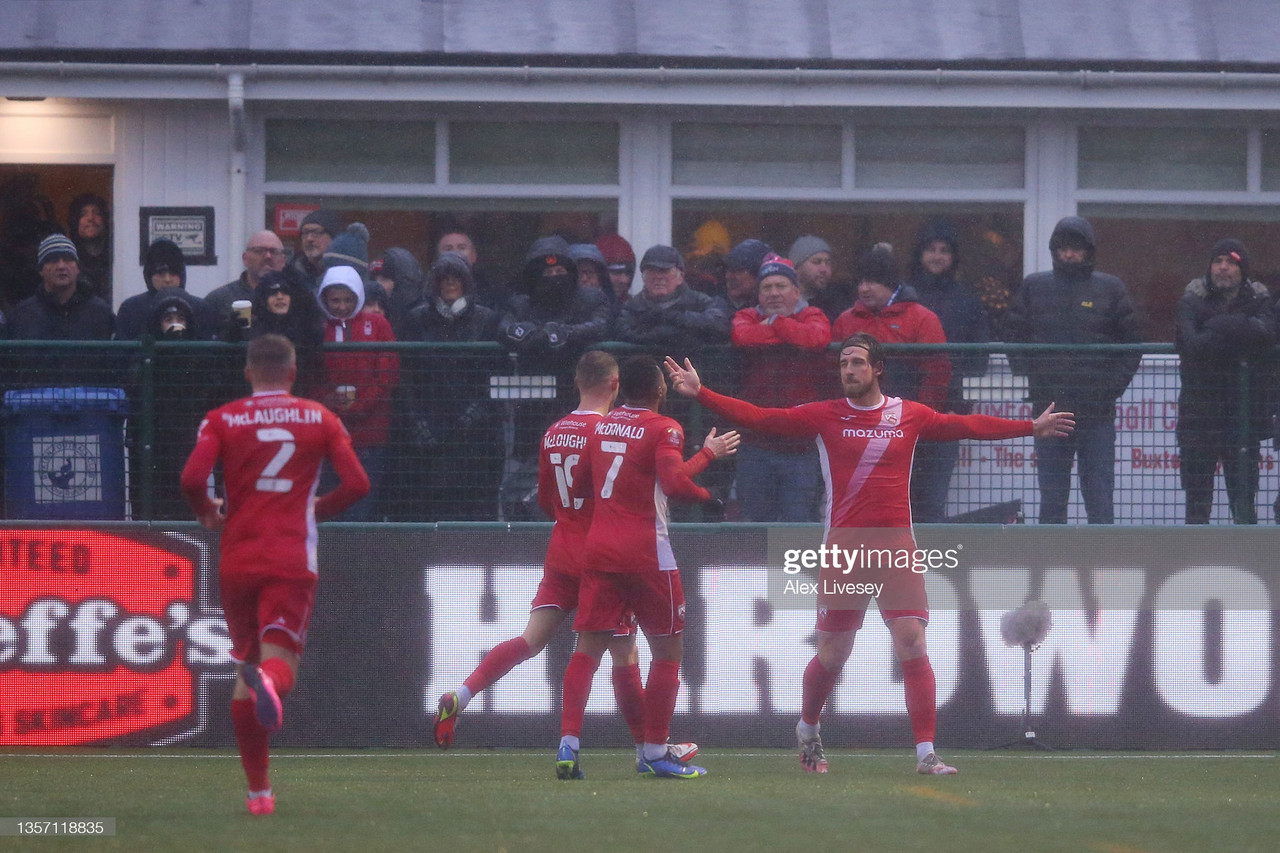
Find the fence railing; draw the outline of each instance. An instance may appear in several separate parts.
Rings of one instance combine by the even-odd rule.
[[[954,411],[1030,419],[1049,401],[1078,413],[1082,428],[1068,448],[1081,454],[1067,466],[1066,509],[1056,506],[1043,454],[1054,453],[1061,487],[1062,448],[1046,448],[1030,438],[919,448],[914,479],[933,491],[921,497],[916,519],[982,522],[1095,521],[1099,503],[1109,498],[1117,524],[1177,524],[1188,520],[1274,520],[1276,453],[1271,444],[1274,377],[1270,361],[1200,365],[1184,374],[1172,345],[1081,346],[990,344],[886,346],[885,390]],[[515,357],[496,344],[335,344],[301,354],[297,393],[323,401],[341,414],[376,482],[375,494],[349,518],[379,521],[541,521],[535,499],[537,444],[543,429],[575,404],[571,361],[544,362]],[[249,391],[243,376],[243,344],[147,342],[0,342],[0,387],[4,388],[4,502],[6,518],[189,519],[177,480],[204,412]],[[708,386],[771,406],[840,395],[835,350],[818,360],[717,346],[692,355]],[[754,496],[761,480],[744,481],[733,460],[715,464],[700,480],[728,502],[730,519],[759,520],[742,514],[744,486]],[[725,427],[696,404],[671,395],[668,411],[685,425],[687,451],[699,445],[709,426]],[[752,444],[775,462],[815,465],[813,453],[754,435]],[[782,499],[817,521],[821,496]],[[612,342],[602,346],[622,356],[638,349]],[[681,510],[677,520],[699,520],[695,510]]]

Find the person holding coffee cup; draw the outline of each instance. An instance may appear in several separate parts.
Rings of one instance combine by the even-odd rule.
[[[386,449],[389,441],[393,391],[399,381],[399,359],[396,352],[389,351],[327,351],[324,356],[325,378],[317,398],[339,415],[351,436],[357,454],[370,477],[371,487],[369,495],[342,514],[341,520],[360,521],[376,520],[384,514],[379,505],[386,468]],[[325,272],[317,295],[325,318],[325,343],[364,342],[395,342],[395,336],[385,315],[364,310],[366,294],[364,280],[355,268],[346,265],[332,267]]]

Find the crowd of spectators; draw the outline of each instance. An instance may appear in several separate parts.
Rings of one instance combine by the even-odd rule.
[[[994,341],[1056,345],[1048,356],[1014,352],[1013,371],[1028,378],[1030,404],[1076,412],[1077,428],[1071,438],[1036,441],[1041,523],[1065,523],[1074,469],[1090,523],[1114,523],[1115,405],[1139,367],[1138,350],[1099,352],[1088,345],[1141,343],[1141,322],[1122,280],[1095,270],[1096,236],[1086,219],[1066,216],[1049,239],[1053,269],[1029,275],[1013,292],[1006,312],[996,317],[963,279],[958,232],[942,219],[926,223],[903,258],[887,243],[873,245],[844,276],[825,237],[799,234],[784,254],[754,237],[733,244],[723,224],[706,222],[683,253],[671,244],[647,247],[640,256],[623,236],[608,233],[591,242],[551,234],[530,245],[521,268],[505,278],[478,268],[477,238],[458,227],[441,228],[428,272],[410,247],[390,247],[370,261],[368,228],[321,208],[302,219],[295,248],[267,229],[251,235],[241,256],[243,272],[203,298],[187,292],[186,257],[176,244],[159,239],[145,251],[141,292],[124,300],[116,313],[99,294],[110,287],[110,214],[104,199],[82,195],[71,205],[68,234],[50,234],[35,251],[39,282],[4,318],[4,336],[17,340],[246,340],[271,331],[287,336],[299,350],[299,392],[324,402],[343,418],[375,487],[348,515],[349,519],[458,520],[535,517],[537,438],[571,398],[572,367],[584,350],[614,340],[678,358],[717,351],[744,398],[765,406],[788,406],[838,393],[830,381],[831,345],[864,331],[889,344],[982,344]],[[1212,247],[1205,275],[1189,283],[1178,308],[1177,339],[1182,379],[1178,433],[1188,523],[1208,523],[1216,469],[1223,470],[1233,521],[1255,524],[1260,444],[1272,435],[1277,314],[1267,287],[1250,279],[1249,250],[1236,239]],[[710,473],[711,486],[744,521],[818,521],[824,492],[814,445],[749,434],[734,467]],[[934,348],[890,358],[882,384],[888,394],[916,400],[944,412],[968,413],[963,380],[986,373],[987,353]],[[914,462],[912,506],[916,521],[946,521],[950,483],[960,452],[957,443],[920,443]],[[554,389],[506,408],[489,392],[488,377],[503,373],[554,376]],[[239,376],[195,378],[201,364],[176,359],[157,362],[164,380],[236,393]],[[334,349],[325,344],[395,341],[441,344],[499,343],[509,357],[452,346],[397,352]],[[182,455],[187,439],[175,430],[156,440],[155,458]],[[1250,374],[1242,392],[1239,370]]]

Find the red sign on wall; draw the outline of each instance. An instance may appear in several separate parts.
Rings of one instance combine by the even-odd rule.
[[[302,221],[308,214],[318,209],[318,205],[276,204],[274,212],[274,226],[272,230],[280,237],[297,237],[300,232]]]
[[[145,739],[189,727],[197,717],[199,674],[210,669],[230,669],[229,644],[222,616],[203,613],[199,601],[200,557],[95,530],[0,530],[0,746],[40,746],[83,744],[127,737]]]

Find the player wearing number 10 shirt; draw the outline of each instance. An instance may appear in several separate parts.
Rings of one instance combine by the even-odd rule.
[[[595,502],[586,542],[579,608],[574,627],[580,633],[577,648],[567,667],[564,682],[564,716],[580,718],[610,630],[627,611],[633,611],[654,655],[644,690],[644,739],[637,770],[661,778],[691,779],[703,776],[705,769],[687,764],[666,744],[678,692],[685,608],[681,582],[669,539],[667,497],[696,501],[710,500],[710,494],[691,480],[712,460],[735,453],[740,438],[733,432],[718,436],[713,428],[700,451],[686,461],[683,457],[684,432],[676,421],[658,413],[666,396],[666,382],[656,362],[649,356],[633,356],[622,363],[619,385],[624,404],[596,423],[575,477],[575,490],[592,496]],[[562,739],[561,753],[569,747]]]
[[[254,815],[272,814],[275,802],[268,780],[268,736],[282,726],[282,699],[292,689],[305,643],[317,581],[317,519],[332,518],[369,492],[369,481],[354,452],[350,438],[338,417],[319,403],[295,397],[290,392],[296,373],[296,356],[291,342],[279,335],[264,335],[249,343],[245,373],[254,394],[211,411],[200,425],[194,448],[182,472],[182,489],[201,524],[221,532],[219,573],[222,604],[239,672],[232,696],[232,722],[249,786],[248,809]],[[342,481],[335,490],[316,499],[320,465],[327,457]],[[211,472],[221,460],[227,500],[210,498],[207,486]]]
[[[546,647],[569,613],[577,609],[586,535],[592,519],[592,498],[572,494],[591,431],[613,404],[618,390],[618,366],[612,355],[593,350],[580,357],[574,375],[580,403],[574,411],[552,424],[542,438],[539,455],[538,505],[554,521],[541,581],[530,606],[530,613],[524,633],[494,646],[460,686],[439,698],[433,729],[434,739],[441,749],[451,747],[459,718],[474,696],[494,684],[519,664],[534,657]],[[643,740],[643,686],[630,618],[621,620],[607,642],[613,663],[612,678],[617,701],[638,748]],[[567,714],[562,720],[562,736],[568,747],[557,759],[556,777],[566,780],[585,778],[577,760],[583,715]],[[697,753],[697,745],[685,743],[672,746],[687,758]]]

